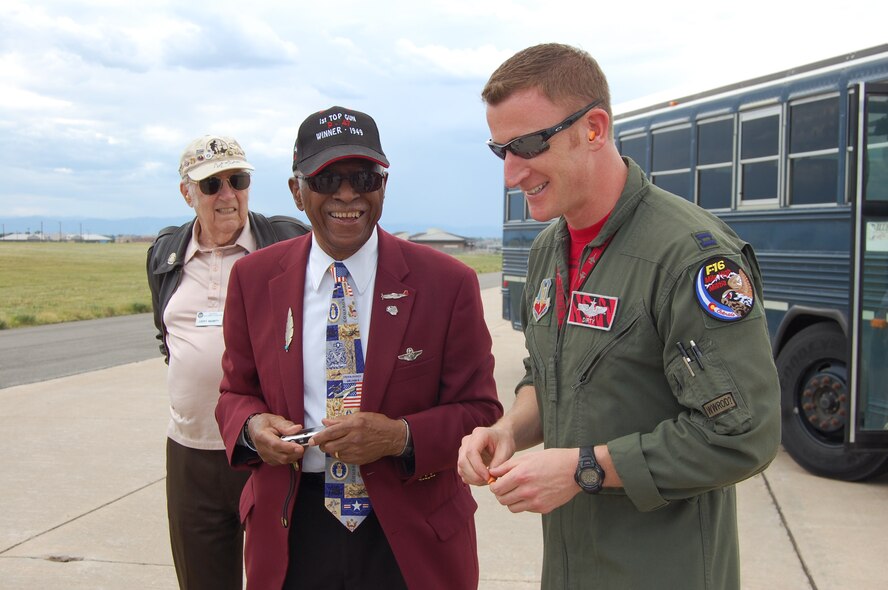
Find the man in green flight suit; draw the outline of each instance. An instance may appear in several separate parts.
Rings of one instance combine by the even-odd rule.
[[[780,439],[778,383],[762,303],[761,274],[752,248],[715,216],[651,184],[631,158],[621,158],[614,144],[609,92],[605,76],[589,53],[566,45],[543,44],[520,51],[494,71],[484,89],[491,150],[504,161],[505,185],[522,189],[534,220],[557,219],[536,238],[531,250],[522,316],[528,356],[512,409],[497,423],[465,436],[459,455],[459,473],[468,484],[485,485],[513,512],[528,511],[543,513],[544,551],[542,588],[729,589],[740,588],[735,484],[763,470],[775,456]],[[543,442],[545,450],[513,455]]]

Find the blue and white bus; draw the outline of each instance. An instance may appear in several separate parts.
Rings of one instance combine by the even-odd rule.
[[[635,160],[654,183],[714,213],[754,246],[763,273],[765,308],[782,389],[783,446],[798,463],[815,474],[846,480],[859,480],[888,471],[888,148],[888,44],[615,115],[614,137],[620,153]],[[521,191],[504,190],[503,260],[503,317],[521,330],[519,310],[532,238],[547,224],[530,219]]]

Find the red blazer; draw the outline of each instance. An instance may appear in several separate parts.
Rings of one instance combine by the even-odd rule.
[[[402,461],[389,456],[360,468],[374,508],[409,588],[476,589],[479,577],[474,516],[477,505],[455,469],[461,438],[478,426],[490,425],[502,415],[493,377],[492,341],[484,321],[477,276],[472,270],[445,254],[394,237],[379,229],[379,256],[364,378],[361,409],[408,419],[415,449],[414,475],[405,472]],[[225,352],[222,361],[224,373],[216,415],[232,466],[246,466],[254,471],[241,496],[240,511],[246,525],[245,560],[249,588],[281,588],[288,564],[288,533],[300,472],[286,466],[273,466],[257,461],[257,455],[236,444],[247,417],[254,413],[272,412],[303,423],[302,313],[305,272],[312,237],[306,235],[269,246],[237,261],[231,273],[224,317]],[[285,325],[291,309],[295,325],[289,350],[285,350]],[[409,348],[424,352],[413,362],[398,359]],[[407,292],[401,299],[380,299],[382,294]],[[399,307],[396,316],[386,312],[389,304]]]

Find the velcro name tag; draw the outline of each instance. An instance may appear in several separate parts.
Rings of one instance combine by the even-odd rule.
[[[737,408],[737,404],[732,392],[728,392],[703,405],[703,412],[711,419],[718,417],[720,415]]]

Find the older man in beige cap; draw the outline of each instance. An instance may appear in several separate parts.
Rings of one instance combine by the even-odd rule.
[[[208,135],[192,140],[180,158],[180,191],[187,204],[195,210],[196,217],[182,226],[163,228],[148,252],[147,270],[160,349],[168,365],[168,388],[171,402],[167,444],[167,498],[171,545],[178,578],[181,589],[242,589],[243,530],[239,513],[239,499],[248,474],[230,469],[214,415],[222,372],[220,363],[223,350],[222,319],[230,270],[234,262],[250,252],[278,241],[308,233],[308,227],[292,217],[276,216],[267,218],[248,209],[252,167],[239,143],[231,137]]]

